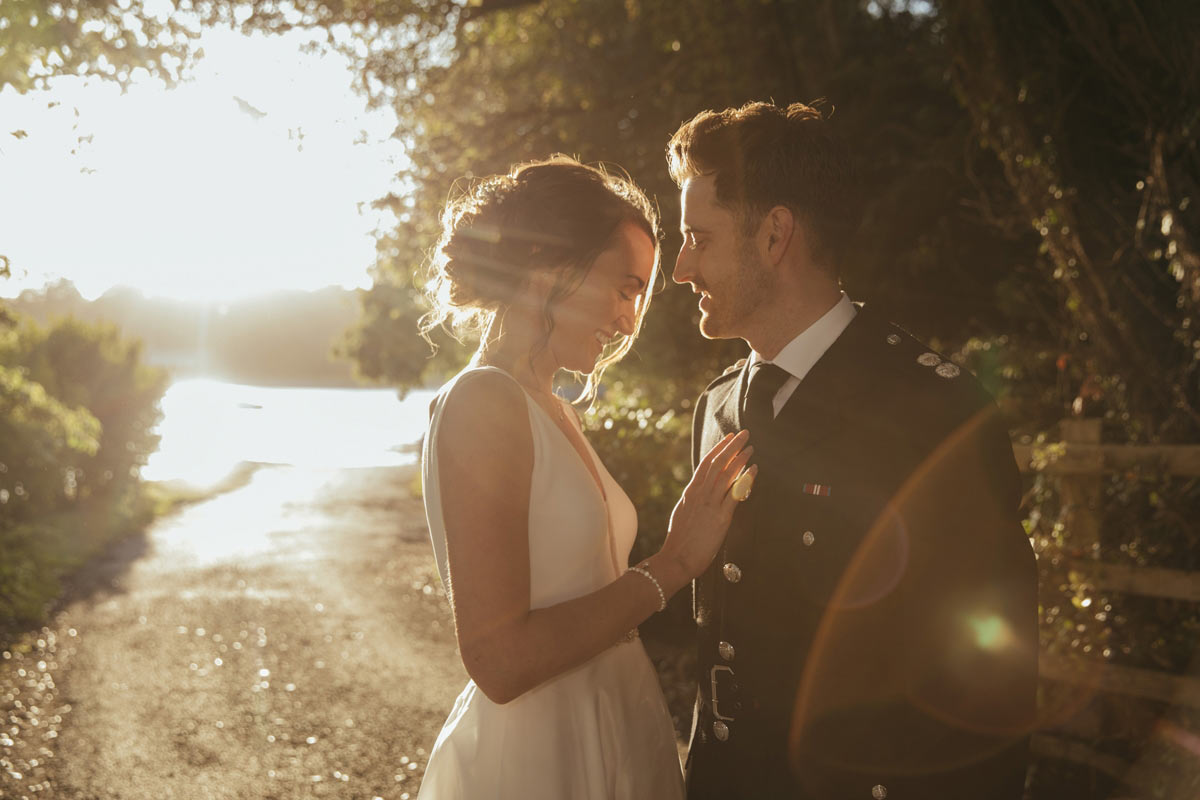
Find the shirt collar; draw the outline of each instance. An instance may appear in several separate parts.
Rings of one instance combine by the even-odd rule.
[[[837,303],[821,317],[784,346],[774,359],[766,359],[756,352],[752,352],[750,365],[760,361],[765,361],[776,364],[797,379],[802,380],[805,376],[851,322],[857,313],[856,307],[844,292]]]

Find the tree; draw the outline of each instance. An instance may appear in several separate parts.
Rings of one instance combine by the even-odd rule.
[[[1003,186],[988,195],[1011,207],[995,224],[1034,231],[1038,241],[1026,258],[1029,286],[1021,291],[1041,320],[1025,315],[1026,328],[1012,328],[1000,358],[1008,363],[1024,415],[1048,429],[1055,413],[1100,418],[1110,442],[1194,443],[1200,436],[1200,339],[1196,334],[1200,292],[1200,219],[1191,208],[1200,185],[1196,132],[1200,122],[1200,57],[1194,45],[1200,9],[1188,2],[1013,2],[1002,6],[971,0],[944,4],[954,86],[971,117],[975,151],[995,160],[1003,170]],[[1031,490],[1027,526],[1039,555],[1043,590],[1043,645],[1059,653],[1180,673],[1194,669],[1199,617],[1194,605],[1099,590],[1067,566],[1070,557],[1090,556],[1137,565],[1196,570],[1200,490],[1195,481],[1169,477],[1150,465],[1104,478],[1100,552],[1075,539],[1070,504],[1054,483],[1038,476]],[[1195,713],[1112,696],[1100,698],[1092,713],[1127,719],[1125,730],[1108,730],[1104,750],[1142,759],[1142,773],[1156,775],[1149,797],[1194,795],[1200,775],[1152,733],[1155,725],[1196,725]]]
[[[6,0],[0,8],[0,91],[9,85],[19,92],[45,87],[55,77],[71,75],[94,77],[128,83],[133,70],[141,68],[168,81],[176,79],[182,66],[190,57],[188,42],[196,33],[172,17],[162,18],[147,11],[143,2],[110,2],[62,3],[43,0]]]
[[[67,319],[46,330],[27,322],[0,328],[0,637],[10,633],[15,623],[36,621],[59,592],[59,577],[92,556],[112,538],[128,535],[144,520],[147,504],[137,472],[158,442],[153,429],[160,417],[158,406],[167,379],[164,373],[140,363],[140,344],[121,339],[115,326],[89,326]]]
[[[142,342],[123,338],[119,329],[112,323],[85,324],[67,317],[46,328],[25,325],[12,348],[0,356],[4,363],[19,365],[26,376],[67,407],[90,410],[102,427],[96,454],[77,465],[79,497],[86,499],[94,494],[116,496],[137,485],[139,470],[157,447],[159,437],[153,431],[162,416],[158,404],[167,386],[166,371],[142,363]]]
[[[1200,158],[1195,141],[1200,122],[1200,59],[1191,37],[1200,27],[1200,8],[1188,2],[1082,4],[1019,2],[1000,7],[973,1],[946,5],[955,89],[970,113],[978,145],[995,154],[1004,171],[1007,193],[1017,205],[1002,224],[1028,226],[1040,240],[1032,263],[1044,286],[1052,287],[1056,310],[1066,311],[1054,327],[1073,385],[1084,390],[1086,402],[1109,420],[1115,434],[1133,441],[1190,441],[1200,433],[1200,340],[1196,333],[1200,305],[1200,221],[1189,209],[1200,186]]]

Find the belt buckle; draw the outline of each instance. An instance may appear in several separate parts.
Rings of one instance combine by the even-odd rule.
[[[733,669],[727,665],[717,664],[712,667],[710,671],[711,691],[711,703],[713,714],[716,720],[727,721],[733,721],[734,717],[722,715],[719,711],[718,702],[718,674],[723,671],[728,672],[731,679],[733,678]]]

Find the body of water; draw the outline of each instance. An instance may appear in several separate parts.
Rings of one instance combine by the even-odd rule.
[[[335,468],[404,465],[416,462],[416,446],[424,432],[432,390],[413,391],[402,401],[392,389],[363,389],[268,387],[251,386],[206,379],[188,379],[172,383],[162,402],[164,418],[158,429],[162,442],[142,473],[147,480],[180,480],[203,486],[218,482],[243,461]]]

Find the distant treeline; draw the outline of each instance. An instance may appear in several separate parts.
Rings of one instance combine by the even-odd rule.
[[[105,321],[117,324],[126,336],[142,339],[147,363],[168,368],[174,377],[208,376],[236,382],[269,385],[352,385],[356,383],[351,364],[333,353],[346,330],[355,322],[360,311],[355,292],[333,287],[311,292],[285,291],[230,303],[206,304],[145,296],[132,288],[117,287],[91,302],[83,298],[70,281],[63,280],[38,291],[27,290],[8,304],[10,309],[44,323],[67,317],[90,321]]]

